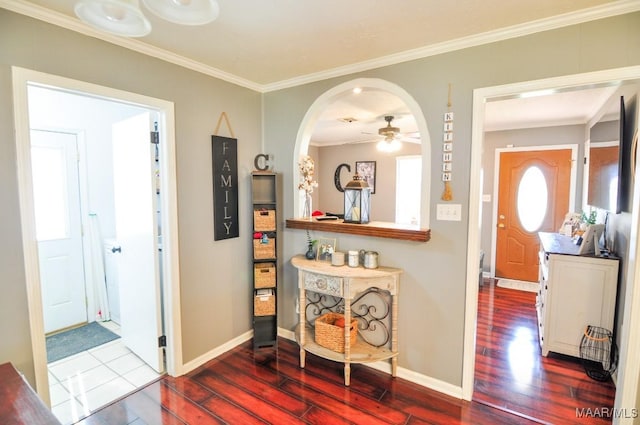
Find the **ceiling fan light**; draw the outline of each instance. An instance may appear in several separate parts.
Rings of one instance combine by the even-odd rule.
[[[151,25],[139,8],[138,0],[83,0],[76,3],[74,10],[79,19],[91,26],[100,30],[121,36],[132,37],[141,37],[150,33],[151,29]]]
[[[219,16],[219,6],[216,0],[142,0],[145,6],[152,12],[163,19],[175,23],[185,25],[203,25],[213,21]]]
[[[394,138],[386,138],[379,141],[376,146],[379,151],[387,153],[397,152],[401,147],[401,142]]]

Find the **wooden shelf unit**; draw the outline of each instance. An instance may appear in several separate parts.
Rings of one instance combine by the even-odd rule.
[[[272,172],[254,171],[251,176],[251,185],[253,218],[252,248],[253,252],[252,266],[253,282],[252,299],[253,311],[252,320],[254,333],[253,340],[254,348],[273,346],[277,345],[277,288],[279,264],[278,259],[278,253],[279,235],[277,227],[279,214],[280,182],[280,176]],[[254,237],[256,233],[267,235],[266,243]]]

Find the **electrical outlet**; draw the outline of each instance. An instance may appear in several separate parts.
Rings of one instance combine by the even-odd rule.
[[[437,220],[448,221],[461,221],[461,204],[437,204]]]

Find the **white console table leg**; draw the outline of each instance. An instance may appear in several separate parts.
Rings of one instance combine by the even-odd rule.
[[[397,324],[398,326],[398,304],[397,295],[392,295],[391,298],[391,330],[392,334],[391,347],[392,352],[396,354],[391,361],[392,376],[396,377],[398,357],[397,355],[398,351]]]
[[[299,272],[299,305],[300,347],[300,367],[303,368],[305,367],[305,361],[306,353],[304,348],[306,335],[306,297],[303,274]]]
[[[350,385],[350,360],[351,356],[350,337],[351,333],[350,329],[351,319],[351,299],[345,299],[344,302],[345,307],[344,316],[345,322],[344,331],[345,345],[344,352],[345,356],[344,365],[344,371],[345,385],[348,386]]]

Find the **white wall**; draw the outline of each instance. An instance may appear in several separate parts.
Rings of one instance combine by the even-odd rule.
[[[84,148],[86,152],[86,162],[79,165],[86,170],[88,182],[88,210],[82,212],[85,217],[90,213],[97,213],[100,222],[103,239],[115,237],[112,147],[112,124],[143,112],[139,107],[34,86],[29,89],[29,111],[31,128],[75,132],[81,132],[84,136]]]

